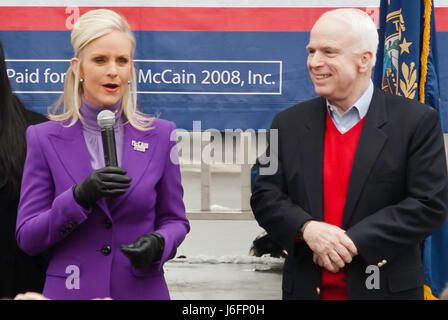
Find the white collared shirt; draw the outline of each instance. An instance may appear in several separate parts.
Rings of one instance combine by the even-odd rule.
[[[373,94],[374,88],[372,80],[370,80],[369,86],[360,98],[341,116],[337,110],[337,108],[329,103],[327,99],[327,109],[329,113],[330,117],[338,130],[343,134],[350,130],[353,127],[367,114],[369,107]]]

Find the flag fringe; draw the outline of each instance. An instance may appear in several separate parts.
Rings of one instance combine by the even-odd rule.
[[[429,52],[430,42],[431,22],[432,0],[424,0],[424,27],[422,45],[420,64],[421,64],[421,70],[419,86],[419,100],[421,103],[425,103],[425,88],[427,76],[427,68]]]
[[[433,295],[431,288],[427,285],[425,283],[424,288],[424,300],[439,300],[439,298],[437,298],[437,297]]]

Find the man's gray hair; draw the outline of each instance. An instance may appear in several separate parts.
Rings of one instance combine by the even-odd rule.
[[[375,66],[377,50],[379,41],[378,32],[375,24],[370,16],[365,12],[361,10],[353,8],[342,8],[325,12],[318,20],[322,19],[324,17],[331,17],[343,21],[349,25],[353,34],[354,40],[354,53],[361,53],[365,51],[370,51],[373,55],[371,68]]]

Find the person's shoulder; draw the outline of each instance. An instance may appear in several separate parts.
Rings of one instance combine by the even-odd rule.
[[[435,128],[436,124],[440,121],[439,115],[436,109],[431,106],[422,103],[418,101],[389,93],[385,93],[381,91],[381,93],[385,98],[387,117],[390,128],[397,129],[407,129],[413,132],[420,127]]]
[[[155,117],[153,121],[153,125],[160,127],[166,128],[169,127],[175,126],[175,123],[169,120],[158,117]]]
[[[385,97],[388,108],[389,108],[389,112],[394,113],[401,117],[401,116],[406,115],[418,118],[429,115],[437,115],[437,111],[432,107],[428,105],[422,103],[416,100],[407,98],[402,96],[392,94],[383,92]]]
[[[139,136],[144,135],[156,135],[160,138],[166,136],[169,138],[174,130],[175,131],[176,127],[175,123],[171,121],[159,118],[158,116],[154,117],[146,115],[142,115],[145,119],[146,117],[145,121],[140,123],[140,127],[136,126],[129,122],[124,123],[130,130],[130,134]]]
[[[33,124],[28,127],[28,130],[35,130],[33,131],[40,135],[58,134],[64,127],[62,122],[53,120],[48,120],[46,121]]]
[[[158,118],[160,117],[155,117],[152,122],[151,127],[152,129],[150,130],[155,130],[155,132],[164,134],[170,134],[176,127],[175,123],[166,119]]]
[[[316,98],[304,101],[294,105],[286,109],[279,112],[275,117],[279,121],[289,121],[293,120],[296,121],[299,119],[303,119],[305,115],[309,115],[311,111],[312,112],[316,112],[318,106],[325,106],[325,98],[321,97],[316,97]]]
[[[24,111],[25,118],[27,123],[27,125],[32,125],[48,121],[48,118],[44,115],[38,112],[25,108]]]

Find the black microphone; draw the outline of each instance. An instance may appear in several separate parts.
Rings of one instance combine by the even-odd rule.
[[[114,129],[113,127],[115,122],[115,115],[112,111],[108,110],[103,110],[98,114],[97,118],[97,122],[101,129],[101,132],[103,145],[105,164],[107,166],[113,166],[118,167],[116,148]]]

